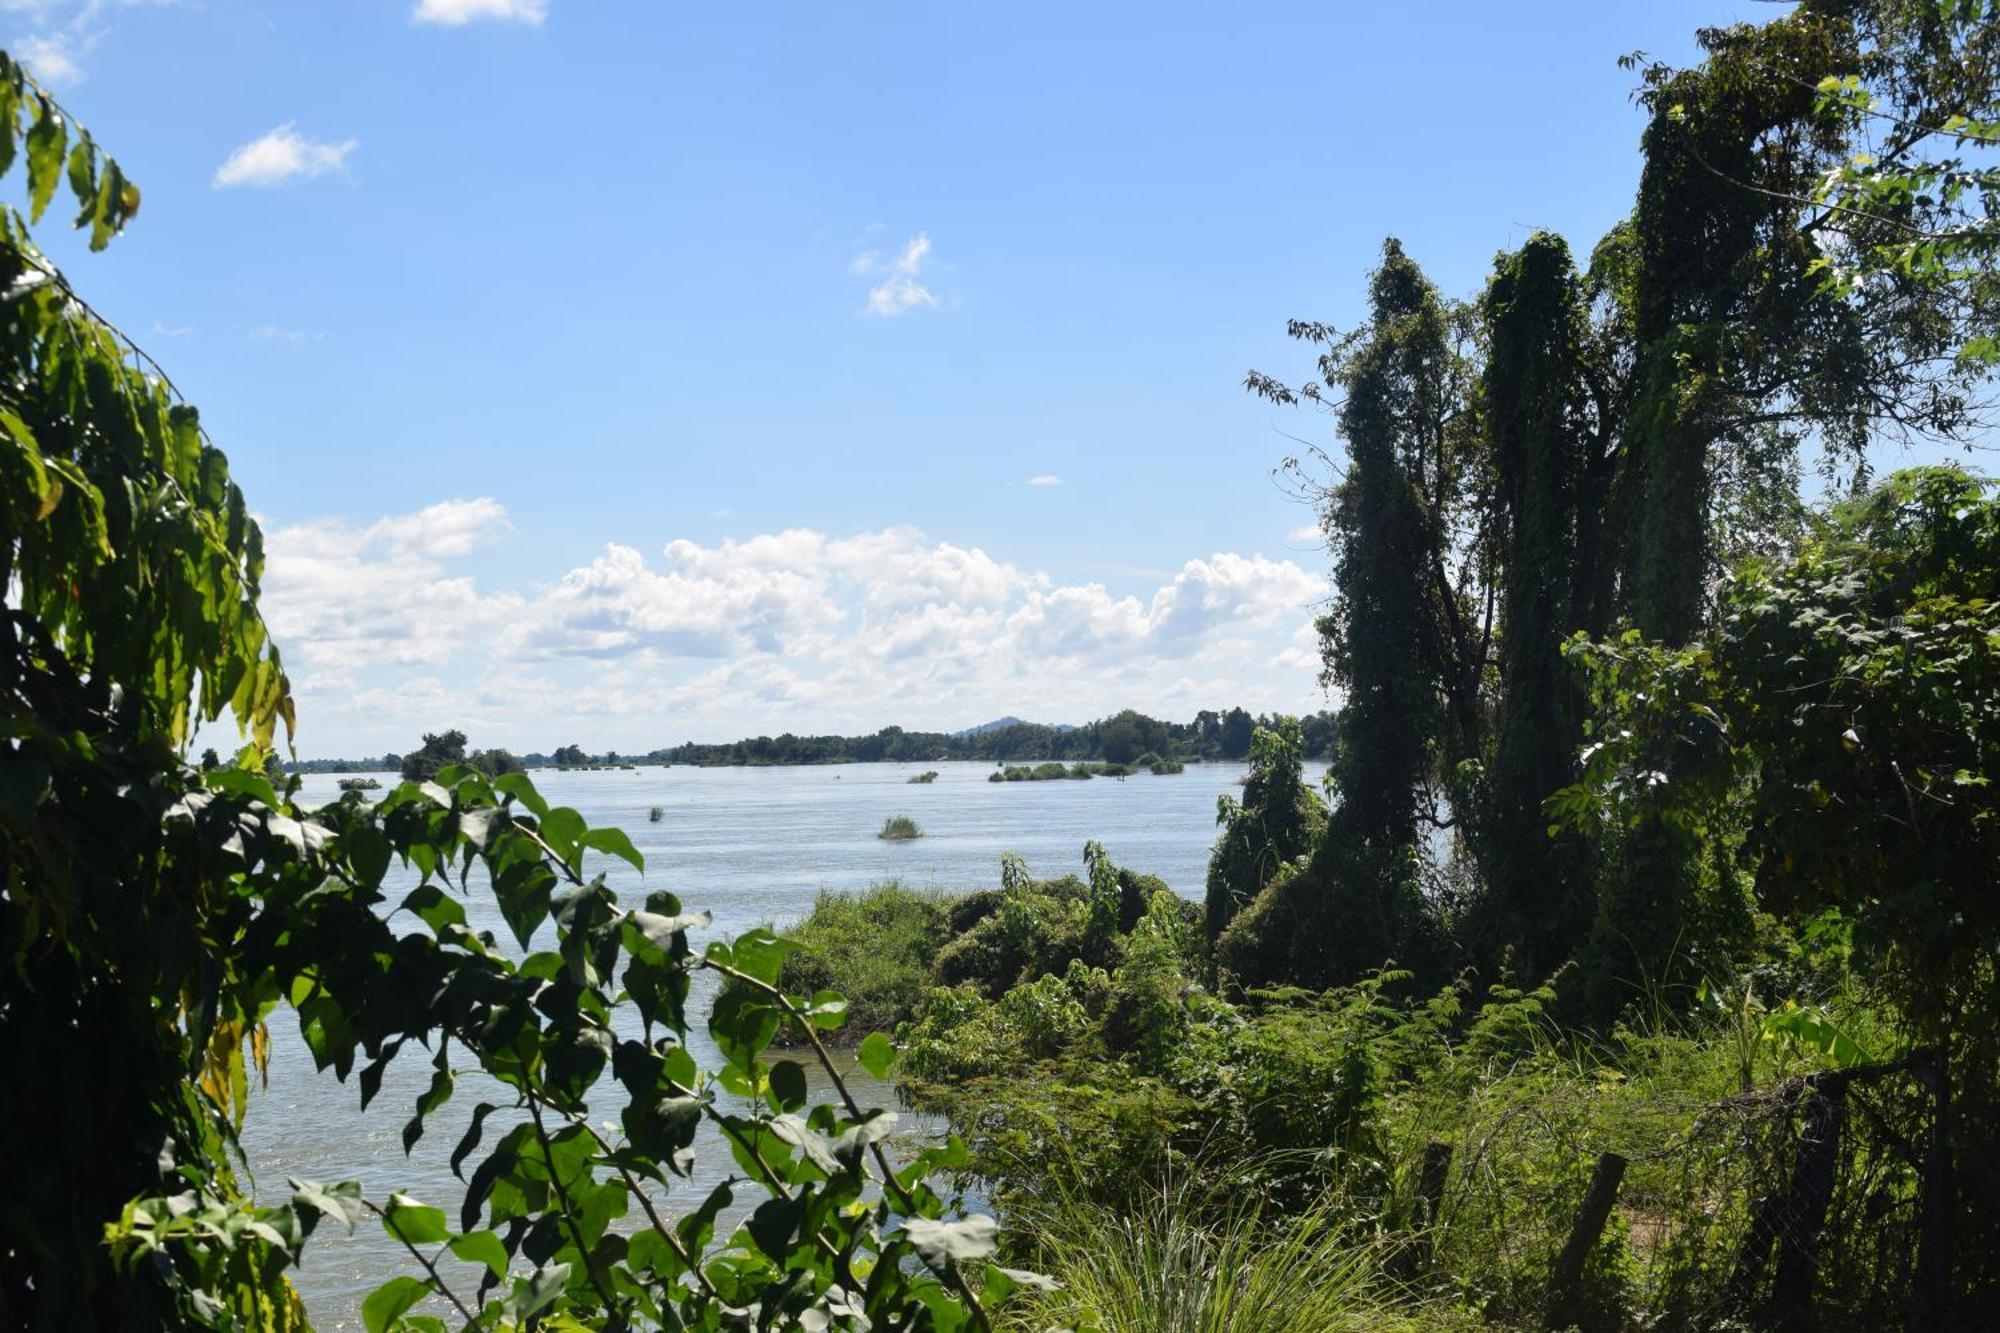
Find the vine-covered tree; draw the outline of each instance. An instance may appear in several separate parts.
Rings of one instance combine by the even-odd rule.
[[[1319,325],[1294,325],[1294,334],[1327,346],[1320,364],[1326,385],[1344,395],[1336,412],[1347,464],[1339,482],[1321,496],[1335,560],[1333,607],[1320,621],[1327,683],[1342,690],[1344,704],[1333,766],[1333,806],[1319,852],[1304,870],[1273,885],[1240,918],[1222,943],[1222,956],[1240,976],[1322,982],[1351,976],[1406,952],[1428,932],[1424,877],[1432,858],[1430,833],[1445,821],[1444,755],[1463,756],[1481,730],[1479,692],[1493,629],[1492,597],[1479,595],[1488,525],[1476,503],[1482,468],[1471,401],[1470,312],[1445,301],[1393,239],[1369,285],[1369,320],[1358,333],[1341,339]],[[1252,375],[1251,388],[1281,403],[1322,399],[1318,385],[1296,392],[1265,376]]]
[[[1582,719],[1582,698],[1561,650],[1570,633],[1588,625],[1592,572],[1579,559],[1580,534],[1602,518],[1583,511],[1591,466],[1583,293],[1564,241],[1543,233],[1500,261],[1482,307],[1489,349],[1481,383],[1483,415],[1502,532],[1497,570],[1502,590],[1499,677],[1487,778],[1468,808],[1483,882],[1467,923],[1468,948],[1493,971],[1505,965],[1538,980],[1568,958],[1590,921],[1589,887],[1573,848],[1560,846],[1548,836],[1542,801],[1572,779]]]
[[[1298,722],[1282,717],[1273,728],[1256,728],[1241,802],[1226,794],[1218,798],[1217,823],[1221,830],[1212,852],[1206,878],[1205,908],[1208,936],[1213,941],[1280,870],[1310,852],[1325,825],[1325,808],[1303,776],[1303,741]]]

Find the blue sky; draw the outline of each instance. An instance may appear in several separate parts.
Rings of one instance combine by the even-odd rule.
[[[1448,292],[1475,293],[1497,251],[1546,226],[1585,248],[1630,205],[1639,126],[1620,52],[1688,59],[1696,26],[1772,14],[1757,3],[1309,5],[688,5],[601,0],[0,1],[0,39],[42,71],[145,190],[144,210],[124,239],[97,257],[46,227],[47,245],[99,308],[161,357],[228,452],[273,541],[272,609],[302,694],[302,755],[402,749],[420,728],[464,724],[478,742],[544,750],[566,740],[624,749],[765,730],[968,724],[1003,711],[1072,721],[1127,704],[1184,717],[1199,706],[1317,707],[1307,624],[1326,565],[1270,474],[1298,433],[1329,443],[1325,419],[1276,411],[1240,391],[1248,366],[1301,378],[1310,360],[1282,337],[1288,316],[1350,321],[1382,236],[1395,233]]]

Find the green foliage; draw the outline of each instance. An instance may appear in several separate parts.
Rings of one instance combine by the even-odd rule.
[[[1169,1181],[1116,1211],[1092,1201],[1086,1188],[1061,1186],[1031,1205],[1023,1220],[1035,1238],[1036,1254],[1055,1281],[1026,1300],[1013,1327],[1025,1330],[1064,1327],[1110,1333],[1294,1333],[1298,1331],[1403,1333],[1458,1325],[1408,1299],[1383,1278],[1384,1249],[1348,1234],[1349,1212],[1341,1198],[1326,1198],[1296,1212],[1278,1213],[1257,1201],[1244,1201],[1214,1218],[1183,1181]]]
[[[785,937],[801,946],[783,960],[781,982],[790,993],[808,994],[835,989],[848,1000],[847,1022],[830,1036],[845,1033],[857,1039],[875,1031],[891,1032],[914,1012],[930,984],[931,970],[938,952],[952,934],[947,910],[950,900],[940,893],[914,890],[891,881],[857,895],[821,891],[810,915],[785,931]]]
[[[271,795],[263,770],[281,723],[289,736],[293,713],[285,672],[256,609],[263,541],[223,457],[153,365],[93,313],[36,247],[21,213],[0,209],[0,285],[9,293],[0,353],[0,527],[0,694],[6,718],[0,763],[0,1059],[16,1075],[0,1089],[0,1119],[16,1152],[0,1225],[0,1324],[152,1325],[176,1318],[170,1294],[109,1264],[102,1235],[134,1196],[157,1188],[164,1164],[194,1196],[194,1212],[240,1231],[255,1219],[226,1158],[246,1093],[246,1045],[261,1054],[257,1012],[233,1001],[228,949],[252,909],[251,895],[219,867],[268,827],[259,815],[235,835],[196,843],[162,818],[195,790]],[[0,55],[0,171],[22,162],[31,215],[40,216],[66,175],[94,249],[103,247],[138,208],[138,190],[19,65]],[[297,1305],[260,1253],[215,1261],[244,1287],[233,1308],[283,1326]],[[251,742],[235,762],[200,775],[180,758],[196,724],[232,714]],[[298,825],[280,820],[274,834],[289,844],[305,838]]]
[[[1317,494],[1335,561],[1333,607],[1320,621],[1326,684],[1340,687],[1346,699],[1333,766],[1333,810],[1309,866],[1270,882],[1217,944],[1223,964],[1252,984],[1281,978],[1312,985],[1352,980],[1392,958],[1407,960],[1434,923],[1421,882],[1433,858],[1425,827],[1435,821],[1454,766],[1441,760],[1470,758],[1479,730],[1491,621],[1477,617],[1478,593],[1487,572],[1493,514],[1480,503],[1480,435],[1470,399],[1477,365],[1470,353],[1477,327],[1468,308],[1445,301],[1393,238],[1369,282],[1369,321],[1349,336],[1295,321],[1294,336],[1326,345],[1320,364],[1325,385],[1341,394],[1337,415],[1347,457],[1339,483]],[[1325,401],[1318,385],[1290,391],[1264,375],[1251,375],[1250,388],[1280,402]],[[1226,894],[1211,920],[1228,919]]]
[[[1558,844],[1547,832],[1542,800],[1571,780],[1584,705],[1561,648],[1571,630],[1593,623],[1592,571],[1578,553],[1596,548],[1600,483],[1590,475],[1583,294],[1564,242],[1540,233],[1514,254],[1501,257],[1482,306],[1489,348],[1480,388],[1498,495],[1505,515],[1500,685],[1485,783],[1468,805],[1483,881],[1466,927],[1467,949],[1495,975],[1504,967],[1540,979],[1570,957],[1589,924],[1590,886],[1574,845]]]
[[[1301,732],[1294,720],[1281,718],[1275,728],[1257,728],[1252,741],[1249,772],[1241,803],[1224,794],[1218,801],[1217,824],[1222,828],[1210,858],[1206,890],[1206,921],[1210,938],[1218,936],[1234,917],[1282,867],[1309,852],[1325,825],[1325,811],[1315,792],[1303,781]]]
[[[1143,754],[1167,750],[1171,746],[1166,727],[1156,720],[1132,710],[1127,709],[1099,723],[1099,742],[1104,760],[1115,765],[1131,764]]]
[[[1856,243],[1818,262],[1830,288],[1852,299],[1883,282],[1922,292],[1944,309],[1965,308],[1994,282],[1994,260],[2000,253],[2000,172],[1990,155],[2000,138],[2000,91],[1990,73],[2000,55],[2000,26],[1989,0],[1917,0],[1913,3],[1869,5],[1859,13],[1865,45],[1857,71],[1823,77],[1816,87],[1818,115],[1863,129],[1873,123],[1894,124],[1898,132],[1848,156],[1821,179],[1814,198],[1854,231]],[[1962,326],[1958,360],[1966,368],[1991,366],[2000,360],[2000,345],[1989,324],[1971,321]]]
[[[1608,837],[1658,824],[1690,837],[1735,828],[1764,906],[1800,922],[1833,908],[1853,924],[1855,939],[1924,1040],[1938,1039],[1983,990],[2000,930],[1982,870],[2000,858],[1988,757],[2000,739],[1994,591],[2000,584],[2000,508],[1984,485],[1950,469],[1902,473],[1841,509],[1795,563],[1774,572],[1751,571],[1726,589],[1723,616],[1710,641],[1674,652],[1635,640],[1574,648],[1593,675],[1601,717],[1584,784],[1564,792],[1551,806],[1559,817]],[[1690,757],[1667,782],[1656,756],[1668,747]]]

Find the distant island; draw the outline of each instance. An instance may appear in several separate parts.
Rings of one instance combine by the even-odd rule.
[[[780,734],[720,743],[691,742],[644,752],[591,754],[572,744],[517,756],[503,749],[470,750],[461,731],[427,735],[416,751],[358,759],[308,760],[286,765],[287,771],[305,773],[400,772],[407,776],[427,776],[445,763],[468,763],[483,770],[628,768],[637,765],[680,764],[705,767],[814,765],[881,762],[927,764],[942,761],[1133,764],[1141,759],[1170,763],[1245,759],[1254,729],[1275,723],[1277,714],[1255,715],[1239,707],[1225,710],[1201,710],[1188,722],[1163,721],[1130,709],[1081,725],[1031,723],[1011,715],[953,732],[910,731],[896,725],[860,736]],[[1307,758],[1330,758],[1338,735],[1338,715],[1322,710],[1299,719]]]

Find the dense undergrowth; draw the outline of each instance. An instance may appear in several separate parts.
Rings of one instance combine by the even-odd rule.
[[[948,1117],[1001,1206],[1013,1259],[1062,1279],[1065,1293],[1032,1308],[1082,1319],[1079,1328],[1222,1327],[1212,1312],[1149,1326],[1132,1313],[1209,1274],[1208,1301],[1259,1290],[1288,1267],[1315,1328],[1536,1323],[1543,1314],[1551,1271],[1601,1153],[1629,1162],[1619,1205],[1584,1266],[1577,1321],[1590,1328],[1713,1326],[1754,1194],[1739,1155],[1801,1077],[1865,1063],[1898,1040],[1836,956],[1772,955],[1750,973],[1715,980],[1695,1007],[1639,1008],[1601,1035],[1567,1030],[1555,1020],[1560,986],[1473,994],[1462,982],[1425,994],[1395,971],[1326,992],[1280,989],[1217,994],[1194,905],[1092,854],[1101,921],[1120,905],[1116,928],[1092,935],[1092,879],[1025,880],[954,898],[887,885],[860,895],[823,895],[814,913],[787,934],[804,946],[784,964],[787,987],[832,986],[854,999],[849,1032],[899,1028],[905,1096]],[[1440,1143],[1456,1149],[1438,1190],[1424,1193],[1424,1167]],[[1308,1316],[1281,1302],[1241,1326]]]

